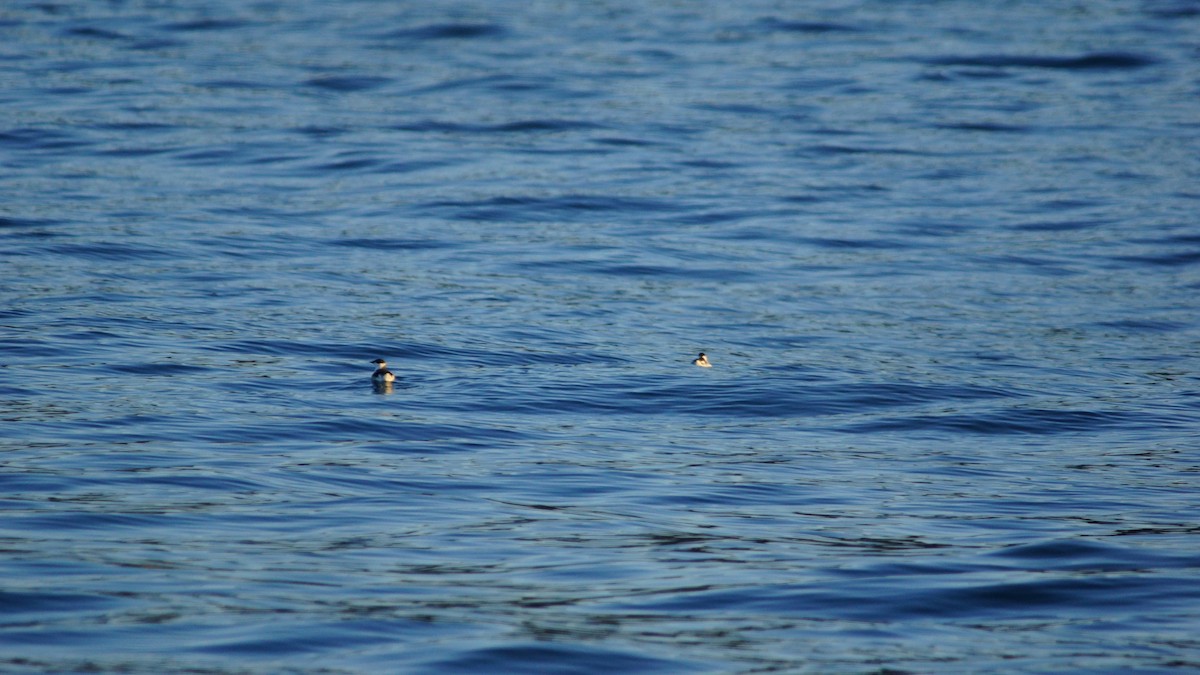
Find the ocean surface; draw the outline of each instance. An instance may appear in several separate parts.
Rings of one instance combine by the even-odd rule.
[[[75,2],[12,0],[0,10],[0,671],[15,673],[932,673],[1189,672],[1200,666],[1200,5],[1182,0],[679,2],[663,0]],[[370,361],[384,357],[400,380],[374,387]],[[703,350],[714,368],[689,364]]]

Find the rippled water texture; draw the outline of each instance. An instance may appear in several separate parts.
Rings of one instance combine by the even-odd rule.
[[[559,2],[14,2],[0,6],[0,670],[7,672],[476,672],[1179,672],[1200,669],[1200,382],[1200,227],[1200,10],[1190,1]],[[401,379],[375,388],[368,377],[379,356]],[[703,350],[714,368],[688,365]]]

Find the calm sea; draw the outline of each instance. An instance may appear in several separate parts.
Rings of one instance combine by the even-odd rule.
[[[664,0],[68,2],[9,0],[0,12],[0,671],[18,673],[742,673],[1182,672],[1200,669],[1200,8],[1187,0],[673,2]],[[400,380],[374,388],[370,361],[383,356]],[[715,367],[689,365],[704,350]]]

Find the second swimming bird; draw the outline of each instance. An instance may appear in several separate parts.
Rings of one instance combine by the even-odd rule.
[[[387,362],[383,359],[374,359],[371,363],[376,364],[377,368],[372,374],[371,379],[375,382],[392,382],[396,379],[394,374],[387,368]]]

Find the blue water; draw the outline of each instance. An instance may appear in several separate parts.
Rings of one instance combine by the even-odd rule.
[[[4,672],[411,673],[812,672],[1179,672],[1200,669],[1200,41],[1200,10],[1193,2],[1145,1],[594,2],[17,2],[0,7],[0,663]],[[368,376],[379,356],[401,377],[393,387],[373,387]],[[705,350],[713,369],[688,364]]]

